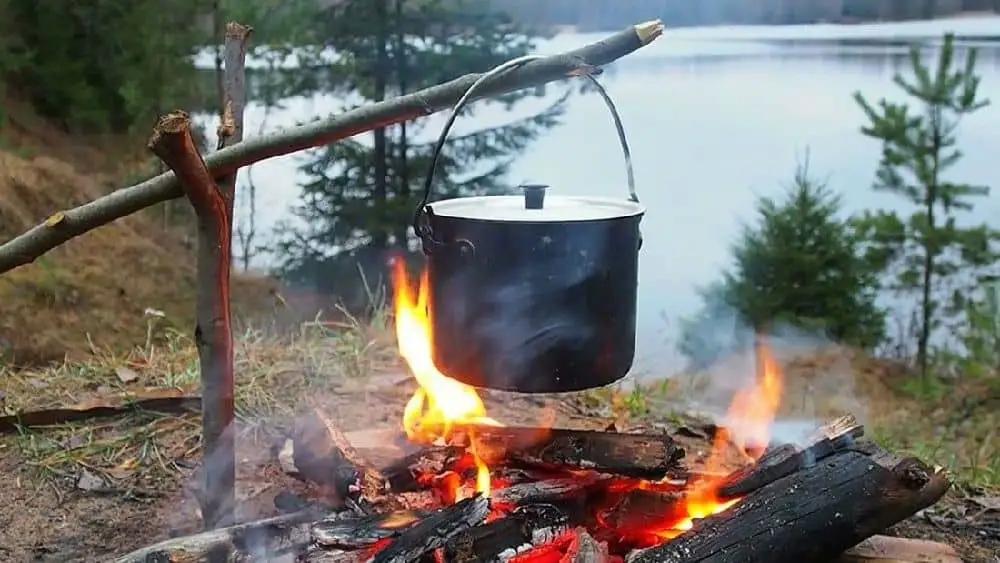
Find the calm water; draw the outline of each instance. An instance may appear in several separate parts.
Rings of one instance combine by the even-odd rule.
[[[1000,28],[1000,17],[882,25],[718,28],[670,31],[655,44],[623,60],[602,80],[619,107],[631,142],[639,196],[648,209],[643,228],[645,243],[641,255],[639,351],[634,371],[668,374],[682,367],[682,360],[674,353],[676,318],[692,313],[699,306],[695,286],[712,281],[728,260],[728,249],[744,221],[752,220],[754,201],[760,195],[779,195],[808,149],[811,171],[843,193],[849,210],[876,207],[900,208],[896,200],[869,190],[880,148],[857,133],[863,117],[850,96],[858,89],[871,98],[898,96],[890,78],[906,54],[905,40],[939,36],[950,29],[961,35],[985,35]],[[563,125],[542,138],[514,167],[511,180],[549,183],[554,192],[627,197],[622,159],[609,115],[598,95],[574,98]],[[1000,137],[1000,106],[991,106],[964,123],[959,134],[966,159],[955,169],[953,179],[1000,187]],[[287,209],[297,200],[296,155],[255,164],[251,173],[258,188],[258,227],[266,232],[288,216]],[[337,101],[329,97],[288,100],[285,109],[271,112],[262,128],[269,131],[337,111]],[[990,43],[981,43],[982,93],[1000,104],[1000,55]],[[558,52],[599,39],[600,35],[561,35],[542,47],[540,52]],[[512,116],[486,109],[473,121],[456,124],[455,133],[503,122]],[[969,216],[972,221],[994,221],[1000,214],[1000,196],[993,196]],[[249,107],[247,117],[247,134],[254,134],[264,121],[262,107]]]

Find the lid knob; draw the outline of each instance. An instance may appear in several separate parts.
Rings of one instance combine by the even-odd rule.
[[[539,184],[521,185],[524,195],[525,209],[537,210],[543,208],[544,204],[545,193],[549,186]]]

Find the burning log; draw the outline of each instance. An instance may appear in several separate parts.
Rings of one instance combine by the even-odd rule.
[[[696,521],[692,529],[663,544],[633,553],[628,559],[628,563],[643,563],[751,561],[786,563],[832,561],[853,546],[939,500],[951,485],[943,471],[930,469],[917,459],[896,456],[872,443],[863,443],[826,457],[822,463],[803,468],[752,491],[724,512]]]
[[[478,525],[485,521],[490,509],[489,499],[479,494],[450,506],[424,513],[413,511],[395,513],[367,518],[318,522],[311,529],[312,537],[320,547],[304,554],[300,560],[310,563],[324,562],[329,563],[367,562],[374,563],[414,563],[421,560],[425,555],[441,547],[454,536]]]
[[[609,478],[595,473],[591,473],[577,477],[555,478],[539,481],[519,483],[493,491],[490,498],[494,504],[504,506],[518,506],[533,503],[547,503],[581,497],[585,495],[597,485],[608,482]]]
[[[337,518],[319,521],[313,524],[310,530],[313,541],[320,546],[348,550],[359,550],[398,536],[409,527],[429,515],[427,511],[400,511],[381,515],[376,515],[353,518]]]
[[[409,527],[384,548],[378,551],[372,559],[372,563],[412,563],[417,561],[424,555],[440,547],[457,534],[476,526],[485,521],[490,509],[489,499],[479,494],[463,500],[451,506],[438,510]]]
[[[679,513],[684,507],[684,495],[682,491],[662,491],[639,489],[635,489],[627,492],[611,503],[609,507],[598,514],[599,519],[602,524],[614,530],[618,530],[624,533],[654,529],[665,520],[680,520],[684,515]]]
[[[453,446],[429,446],[402,458],[385,467],[381,471],[391,490],[395,492],[403,492],[420,490],[426,487],[421,478],[430,475],[439,475],[447,471],[464,453],[464,448]]]
[[[538,547],[521,553],[507,560],[507,563],[605,563],[621,559],[611,557],[606,543],[597,541],[583,528],[575,528]]]
[[[359,454],[347,439],[320,410],[314,409],[298,420],[292,433],[293,453],[293,463],[301,477],[331,489],[340,504],[359,495],[370,501],[375,501],[383,496],[388,487],[386,478],[369,462]]]
[[[788,444],[777,445],[766,450],[757,462],[729,476],[719,488],[719,495],[726,498],[734,498],[744,495],[778,479],[810,466],[827,457],[850,446],[863,435],[864,429],[852,415],[847,415],[820,427],[813,434],[804,447]]]
[[[565,563],[606,563],[611,561],[607,544],[604,542],[597,542],[584,528],[578,528],[574,531],[575,539],[566,554],[571,557]]]
[[[545,504],[532,504],[515,509],[511,514],[487,524],[474,527],[455,535],[444,545],[444,560],[450,563],[484,563],[507,559],[520,552],[548,542],[566,530],[569,524],[569,518],[566,513],[551,505]]]
[[[680,470],[680,461],[686,453],[667,433],[646,433],[636,434],[588,430],[528,428],[524,427],[498,427],[482,425],[463,425],[451,438],[452,444],[473,445],[491,464],[499,461],[552,470],[583,469],[627,477],[657,480]]]

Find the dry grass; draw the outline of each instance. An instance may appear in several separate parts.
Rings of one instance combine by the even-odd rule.
[[[397,358],[383,325],[306,323],[294,334],[270,335],[260,330],[247,330],[239,335],[236,357],[237,389],[237,416],[243,433],[263,432],[338,387],[349,386],[376,372],[396,365]],[[0,448],[17,453],[35,477],[74,477],[82,468],[102,474],[130,491],[159,490],[175,481],[180,465],[196,463],[200,455],[200,422],[197,416],[168,416],[135,410],[121,417],[41,429],[26,429],[1,441]],[[171,328],[163,329],[152,324],[150,334],[163,333],[161,338],[150,338],[150,344],[127,354],[102,353],[82,362],[67,362],[45,369],[0,371],[0,385],[8,414],[34,409],[109,402],[110,398],[125,392],[154,388],[177,388],[196,395],[199,387],[197,353],[189,337]],[[122,372],[137,378],[124,384],[118,374]]]
[[[869,434],[892,448],[950,468],[960,482],[992,486],[1000,485],[1000,454],[996,445],[1000,414],[986,405],[959,412],[960,396],[975,396],[971,389],[953,394],[947,403],[925,404],[892,391],[885,365],[858,357],[845,357],[841,349],[791,359],[784,366],[785,394],[783,417],[824,419],[849,411],[861,417],[869,427]],[[385,323],[365,324],[302,323],[296,333],[275,335],[262,330],[247,330],[238,336],[237,363],[237,414],[243,431],[265,436],[274,425],[342,390],[358,389],[370,374],[399,368],[399,360]],[[165,483],[175,483],[179,464],[195,464],[200,456],[200,423],[196,416],[171,417],[136,410],[116,419],[30,430],[6,438],[0,446],[17,453],[34,474],[47,478],[76,475],[81,468],[99,472],[131,491],[162,489]],[[197,356],[188,336],[159,324],[158,317],[148,317],[150,342],[128,354],[101,353],[83,362],[66,362],[50,368],[1,372],[0,379],[7,412],[86,403],[135,389],[175,387],[196,394],[199,386]],[[718,377],[718,370],[708,374],[602,389],[580,395],[582,399],[607,407],[612,416],[682,420],[694,410],[722,411],[731,392],[722,391],[747,380],[739,377]],[[117,372],[125,368],[138,379],[123,384]],[[731,374],[738,363],[727,363],[724,372]]]
[[[82,359],[105,347],[125,351],[145,341],[144,309],[151,308],[163,311],[174,326],[187,328],[193,319],[194,259],[191,241],[164,229],[152,212],[119,220],[75,239],[39,258],[36,262],[0,275],[0,297],[4,313],[0,318],[0,360],[23,365],[58,362],[68,358]],[[5,241],[29,229],[56,211],[78,206],[155,172],[154,162],[139,139],[80,139],[61,133],[15,100],[0,99],[6,121],[0,123],[0,241]],[[236,310],[249,314],[269,304],[273,281],[236,276],[233,289]]]

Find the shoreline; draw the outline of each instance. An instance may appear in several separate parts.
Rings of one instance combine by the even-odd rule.
[[[988,11],[963,11],[928,19],[902,19],[886,20],[876,19],[842,18],[835,20],[821,20],[805,23],[772,24],[766,23],[736,23],[730,22],[705,25],[673,26],[666,22],[668,29],[710,29],[722,27],[789,27],[819,25],[836,25],[845,27],[870,24],[887,24],[929,22],[955,20],[971,20],[995,18],[1000,17],[1000,13]],[[550,32],[556,35],[569,34],[604,33],[618,31],[618,27],[609,27],[583,28],[574,24],[557,24],[550,27]]]

